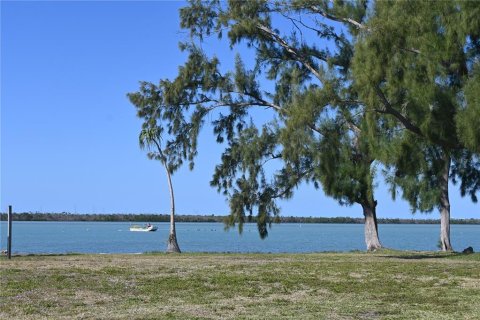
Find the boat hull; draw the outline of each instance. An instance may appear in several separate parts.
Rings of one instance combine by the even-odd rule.
[[[139,227],[133,226],[135,227],[130,227],[129,230],[133,232],[153,232],[157,230],[157,227],[155,226],[143,227]]]

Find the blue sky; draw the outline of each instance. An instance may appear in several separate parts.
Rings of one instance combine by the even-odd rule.
[[[183,3],[158,1],[142,2],[27,2],[1,1],[1,212],[11,203],[15,211],[91,213],[168,213],[169,201],[166,179],[159,163],[147,159],[145,152],[139,149],[137,137],[141,123],[125,95],[136,90],[140,80],[156,82],[162,78],[173,78],[186,57],[178,48],[178,41],[187,39],[187,34],[179,28],[178,10]],[[215,165],[220,159],[221,146],[216,145],[208,127],[201,136],[199,156],[193,173],[185,166],[173,176],[178,214],[228,214],[228,207],[225,198],[208,185]],[[362,216],[360,206],[342,207],[312,186],[301,186],[292,200],[281,203],[283,215],[310,216]],[[379,217],[412,218],[408,205],[402,200],[393,201],[380,181],[377,193]],[[452,218],[478,218],[478,204],[472,204],[468,198],[461,199],[457,188],[451,186]],[[208,50],[214,51],[221,59],[225,68],[232,64],[235,52],[248,57],[249,53],[241,50],[230,52],[226,43],[220,44],[214,41],[205,44]],[[428,215],[416,214],[417,218],[438,218],[438,214]]]

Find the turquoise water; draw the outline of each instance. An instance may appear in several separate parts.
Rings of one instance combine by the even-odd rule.
[[[260,239],[255,224],[245,224],[242,236],[235,228],[225,231],[222,223],[176,223],[178,243],[182,251],[189,252],[303,252],[342,251],[365,250],[362,224],[273,224],[268,236],[264,241]],[[165,250],[169,227],[168,223],[155,223],[158,227],[158,232],[129,232],[130,223],[118,222],[13,222],[12,253],[136,253]],[[379,225],[380,239],[383,245],[389,248],[405,250],[437,250],[440,225]],[[451,238],[454,249],[460,251],[469,246],[473,247],[475,251],[480,251],[480,225],[451,225]],[[1,221],[1,248],[6,249],[6,223]]]

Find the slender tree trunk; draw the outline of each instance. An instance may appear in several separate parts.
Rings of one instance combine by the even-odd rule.
[[[450,164],[451,160],[449,155],[445,155],[444,158],[445,162],[442,176],[441,189],[440,202],[441,230],[440,234],[441,250],[444,251],[452,251],[453,249],[451,245],[450,238],[450,205],[448,189],[449,174],[450,168]]]
[[[367,248],[367,251],[374,251],[378,249],[382,248],[379,238],[378,233],[378,227],[376,213],[376,201],[373,201],[373,203],[362,203],[363,212],[365,219],[364,227],[365,235],[365,240]]]
[[[169,253],[180,253],[181,251],[178,245],[176,236],[175,223],[175,203],[174,198],[173,185],[171,179],[171,175],[166,164],[164,164],[167,176],[170,194],[171,211],[170,212],[170,229],[169,236],[167,244],[167,248],[166,252]]]

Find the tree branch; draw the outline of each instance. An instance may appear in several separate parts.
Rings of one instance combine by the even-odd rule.
[[[400,48],[400,50],[413,53],[420,54],[421,54],[421,51],[417,49],[413,48]]]
[[[361,129],[352,122],[348,120],[346,122],[347,127],[356,134],[355,135],[355,136],[359,136],[361,133]]]
[[[210,106],[205,108],[206,111],[211,111],[217,108],[222,107],[241,107],[256,106],[271,107],[268,105],[266,105],[262,103],[248,102],[241,102],[243,103],[237,102],[233,102],[229,103],[221,103]]]
[[[357,21],[350,18],[345,18],[337,17],[328,13],[317,6],[313,5],[309,7],[311,8],[310,9],[315,12],[330,20],[351,24],[352,25],[358,29],[367,31],[371,31],[368,27],[361,23]]]
[[[272,108],[280,112],[284,109],[280,106],[263,99],[247,92],[242,93],[234,91],[228,91],[228,93],[232,93],[241,95],[249,97],[257,101],[239,102],[223,102],[217,99],[209,98],[205,98],[200,100],[194,101],[189,101],[182,103],[178,104],[182,106],[191,105],[214,102],[216,104],[205,108],[207,112],[216,109],[214,108],[232,106],[237,107],[260,106],[266,107],[268,108]]]
[[[291,191],[294,187],[298,185],[298,184],[305,176],[313,171],[313,167],[312,167],[296,175],[295,183],[291,184],[282,191],[272,196],[272,199],[279,198],[283,197],[283,196]]]
[[[263,161],[263,163],[261,165],[262,167],[268,162],[272,160],[278,159],[282,157],[282,154],[281,153],[277,154],[270,153],[271,157]]]
[[[320,25],[326,29],[327,30],[321,30],[310,26],[306,24],[301,20],[290,17],[285,14],[282,14],[285,18],[290,20],[301,33],[301,29],[295,24],[298,23],[300,24],[305,28],[315,32],[323,37],[331,37],[335,39],[336,41],[340,42],[344,45],[350,45],[349,43],[335,33],[330,30],[328,30],[326,25],[316,20],[314,21],[318,24],[322,24]]]
[[[324,135],[318,127],[313,124],[308,124],[307,126],[313,131],[321,135],[321,136],[325,136]]]
[[[322,77],[314,67],[310,63],[307,58],[297,52],[296,49],[291,46],[282,38],[279,35],[269,28],[261,24],[257,24],[257,28],[266,33],[276,42],[300,62],[313,74],[322,82]],[[327,61],[325,57],[317,57],[323,61]]]
[[[375,110],[375,111],[380,113],[393,115],[396,118],[402,123],[405,128],[422,137],[424,136],[420,128],[415,125],[408,119],[401,114],[401,113],[394,109],[382,91],[377,85],[375,88],[378,97],[379,97],[383,104],[385,108],[384,110],[376,109]]]

